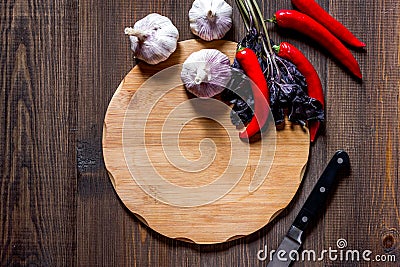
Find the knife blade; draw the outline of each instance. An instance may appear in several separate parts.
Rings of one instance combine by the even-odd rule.
[[[310,223],[318,214],[323,208],[327,200],[329,194],[335,183],[337,172],[341,169],[350,167],[350,160],[348,155],[344,150],[339,150],[334,155],[330,161],[314,187],[290,228],[283,240],[273,255],[272,260],[268,263],[267,267],[288,267],[296,257],[296,253],[300,248],[302,244],[302,237],[303,233],[310,224]]]

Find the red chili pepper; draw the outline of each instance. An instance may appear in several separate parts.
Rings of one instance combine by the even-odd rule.
[[[267,120],[269,114],[269,110],[268,106],[269,102],[269,92],[268,88],[267,83],[257,57],[255,53],[249,48],[245,48],[240,50],[236,54],[236,58],[239,63],[247,76],[249,77],[252,82],[251,85],[254,98],[254,115],[252,119],[247,126],[245,131],[241,132],[238,136],[243,139],[248,139],[258,133],[265,124]]]
[[[350,30],[334,18],[327,12],[316,2],[313,0],[292,0],[292,4],[305,14],[306,14],[314,19],[326,28],[337,37],[344,42],[354,47],[361,48],[367,46],[355,37],[350,31]]]
[[[323,108],[325,104],[322,85],[319,77],[315,69],[309,60],[295,47],[289,43],[283,41],[278,48],[278,56],[279,56],[293,63],[297,68],[301,74],[303,74],[306,80],[307,86],[308,95],[313,98],[317,100],[321,103]],[[313,143],[320,125],[320,121],[310,121],[309,123],[310,139]]]
[[[275,17],[273,20],[281,27],[295,30],[309,37],[317,42],[326,49],[353,74],[360,79],[362,79],[362,75],[357,61],[348,49],[331,33],[323,26],[310,17],[304,14],[294,10],[280,10],[275,13]]]

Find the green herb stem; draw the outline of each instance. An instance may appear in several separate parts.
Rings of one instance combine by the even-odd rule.
[[[270,39],[266,25],[264,21],[263,16],[260,9],[258,4],[256,0],[252,0],[252,2],[254,6],[258,16],[259,20],[261,23],[263,31],[262,31],[264,34],[267,40],[269,51],[272,55],[273,54],[273,50],[272,48]]]
[[[265,37],[267,41],[266,45],[265,42],[264,38],[261,39],[264,51],[265,51],[268,57],[272,62],[278,72],[279,73],[280,73],[279,68],[276,62],[275,58],[275,54],[271,44],[271,41],[268,32],[268,30],[265,23],[264,18],[257,2],[257,0],[245,0],[251,8],[253,12],[253,16],[256,22],[261,24],[262,26],[262,30],[261,32],[258,28],[257,30],[260,35]],[[258,15],[254,14],[254,9],[256,10],[257,14]]]
[[[248,12],[247,13],[246,8],[241,0],[235,0],[236,3],[239,9],[240,14],[243,20],[247,31],[249,32],[251,28],[250,25],[250,20]]]
[[[245,4],[249,11],[251,16],[253,19],[254,25],[258,33],[260,33],[260,29],[259,20],[257,18],[259,17],[257,17],[252,4],[252,3],[248,1],[250,0],[245,0]]]

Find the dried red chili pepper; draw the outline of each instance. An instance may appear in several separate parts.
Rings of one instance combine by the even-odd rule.
[[[295,30],[311,38],[317,42],[326,49],[341,63],[353,74],[358,78],[362,80],[362,75],[357,61],[348,49],[331,33],[323,26],[316,21],[310,17],[304,14],[294,10],[281,10],[276,12],[274,17],[272,21],[276,22],[278,26],[285,28]]]
[[[325,104],[322,85],[319,77],[315,69],[309,60],[295,47],[289,43],[285,42],[281,42],[279,46],[274,46],[279,56],[293,63],[297,68],[304,76],[306,80],[307,86],[308,95],[313,98],[319,101],[324,109],[324,104]],[[314,120],[309,122],[310,139],[313,143],[320,125],[320,121]]]
[[[245,73],[250,79],[252,81],[251,85],[254,98],[254,115],[244,131],[239,134],[239,137],[243,139],[248,139],[257,134],[260,130],[265,124],[267,120],[269,113],[269,109],[268,105],[269,101],[269,92],[268,88],[267,83],[256,55],[252,50],[248,48],[244,48],[237,51],[236,58]]]
[[[362,42],[353,35],[348,28],[347,28],[341,23],[334,18],[327,12],[316,2],[313,0],[292,0],[292,4],[302,12],[306,14],[314,19],[322,25],[337,37],[344,42],[354,47],[361,48],[367,46]]]

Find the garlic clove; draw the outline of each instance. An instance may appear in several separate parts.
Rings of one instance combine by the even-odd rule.
[[[212,97],[222,92],[231,77],[231,72],[230,61],[228,57],[217,49],[204,49],[193,53],[187,58],[182,67],[181,79],[188,91],[198,97],[207,98]]]
[[[136,58],[144,61],[149,64],[157,64],[165,60],[176,50],[179,33],[177,29],[170,20],[166,17],[156,13],[152,13],[135,23],[133,28],[125,28],[125,34],[129,35],[132,50]]]
[[[195,0],[189,12],[189,19],[191,31],[202,39],[208,41],[220,39],[228,32],[232,25],[232,7],[227,3],[223,0]]]

